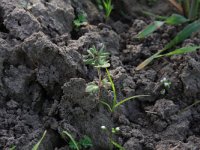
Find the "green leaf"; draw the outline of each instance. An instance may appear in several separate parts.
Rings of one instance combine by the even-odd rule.
[[[77,143],[74,139],[71,134],[66,131],[63,131],[64,134],[68,136],[73,144],[75,149],[78,150],[79,150],[78,144]]]
[[[129,97],[117,103],[114,107],[115,108],[130,100],[142,97],[146,97],[150,95],[137,95],[135,96]]]
[[[181,54],[185,54],[186,53],[195,51],[200,48],[200,46],[189,46],[187,47],[183,47],[179,49],[177,49],[173,51],[166,54],[156,56],[159,57],[168,56]]]
[[[152,24],[148,25],[145,29],[140,32],[139,33],[137,36],[137,38],[144,38],[148,36],[162,26],[164,23],[163,21],[154,21]]]
[[[157,15],[153,13],[146,11],[142,11],[143,14],[147,16],[154,17],[156,19],[162,20],[163,21],[167,19],[168,17]]]
[[[199,31],[200,29],[200,20],[196,20],[198,21],[195,21],[192,23],[188,25],[181,31],[177,34],[175,38],[168,43],[164,48],[166,50],[173,47],[177,44],[178,44],[184,40],[189,37],[195,32]]]
[[[102,81],[102,83],[103,87],[107,89],[111,87],[111,83],[106,79],[108,78],[104,78]]]
[[[86,149],[87,148],[89,148],[93,146],[92,141],[88,136],[84,136],[79,142],[79,143],[82,147]]]
[[[156,58],[163,52],[173,47],[183,41],[187,38],[191,36],[194,32],[196,32],[200,30],[200,20],[198,20],[188,25],[181,31],[175,36],[175,38],[170,41],[164,48],[165,49],[163,49],[159,51],[158,52],[147,59],[135,68],[137,69],[135,70],[140,70],[144,68],[146,66]]]
[[[177,14],[173,14],[165,20],[165,23],[171,25],[176,25],[184,23],[190,20],[188,18],[187,20],[184,16]]]
[[[86,92],[90,93],[94,93],[98,92],[99,88],[98,85],[97,85],[93,82],[91,82],[87,84],[86,88]]]
[[[120,150],[125,150],[121,145],[111,139],[111,143],[117,148]]]
[[[46,130],[45,130],[42,136],[42,137],[38,142],[32,149],[33,150],[38,150],[39,146],[44,138],[47,132]]]
[[[150,63],[157,57],[157,53],[153,55],[148,58],[136,67],[136,70],[141,70],[142,69]],[[160,52],[159,53],[160,55]]]

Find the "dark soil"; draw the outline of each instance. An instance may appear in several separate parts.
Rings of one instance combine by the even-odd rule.
[[[109,128],[120,126],[121,132],[115,139],[127,150],[200,150],[200,104],[195,106],[185,109],[196,101],[200,99],[200,53],[198,52],[156,60],[140,72],[135,70],[136,66],[144,60],[162,48],[183,27],[164,26],[149,37],[143,40],[137,40],[134,36],[152,21],[139,15],[139,8],[159,12],[160,5],[165,6],[160,13],[164,14],[171,11],[165,2],[157,3],[153,8],[144,5],[145,1],[124,0],[114,1],[115,9],[109,21],[104,24],[103,13],[99,11],[95,5],[95,1],[85,0],[31,0],[26,7],[26,0],[0,0],[0,114],[0,149],[9,150],[12,146],[16,146],[16,150],[31,150],[33,146],[41,137],[43,132],[47,129],[47,134],[38,150],[69,150],[68,141],[64,140],[61,134],[63,130],[70,132],[76,140],[86,135],[92,138],[93,144],[92,150],[109,150],[108,138],[101,129],[102,124]],[[86,54],[86,50],[92,46],[104,43],[107,49],[111,54],[110,62],[111,64],[110,71],[115,83],[119,100],[129,96],[143,94],[151,96],[128,102],[111,115],[109,111],[99,103],[96,97],[85,93],[86,84],[97,77],[96,70],[83,64],[82,54]],[[77,30],[73,29],[72,21],[80,10],[84,10],[88,15],[88,20],[90,24]],[[200,34],[196,34],[191,38],[176,46],[200,45]],[[161,94],[163,87],[160,81],[164,78],[170,80],[172,84],[165,94]],[[105,90],[104,97],[109,99]],[[136,6],[130,7],[133,2]],[[125,12],[126,15],[118,12]]]

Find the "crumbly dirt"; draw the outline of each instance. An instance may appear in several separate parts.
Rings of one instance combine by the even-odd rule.
[[[140,7],[156,12],[161,4],[157,2],[153,8],[143,5],[144,1],[137,2],[129,0],[113,1],[116,6],[110,19],[105,24],[102,14],[95,5],[95,1],[85,0],[80,1],[74,0],[30,0],[27,5],[27,0],[0,0],[0,115],[0,149],[9,150],[12,146],[16,146],[16,150],[30,150],[41,137],[42,133],[47,129],[47,134],[38,150],[63,150],[69,149],[68,144],[69,140],[61,136],[63,130],[69,131],[76,140],[86,135],[92,138],[93,144],[92,150],[109,150],[108,136],[99,128],[103,125],[109,128],[120,126],[121,132],[114,138],[127,150],[200,150],[200,105],[188,107],[200,98],[200,52],[195,52],[179,56],[157,59],[141,71],[135,71],[136,66],[144,60],[159,50],[180,31],[182,27],[164,26],[143,41],[135,38],[136,34],[152,21],[137,14]],[[97,72],[92,68],[84,64],[82,56],[90,47],[104,43],[107,51],[111,54],[110,61],[111,65],[109,69],[115,83],[118,96],[118,101],[129,96],[144,94],[150,96],[127,102],[113,114],[100,104],[96,97],[85,92],[86,84],[97,78]],[[72,23],[77,13],[83,10],[88,14],[89,25],[75,30]],[[176,47],[190,45],[200,45],[200,34],[197,34]],[[171,87],[162,95],[163,87],[160,81],[165,77],[172,82]],[[109,93],[104,90],[103,99],[110,99]],[[168,6],[163,3],[167,7],[162,9],[163,13],[170,12]],[[120,10],[125,12],[127,16],[116,12],[122,6]],[[135,7],[127,6],[131,3],[137,3]]]

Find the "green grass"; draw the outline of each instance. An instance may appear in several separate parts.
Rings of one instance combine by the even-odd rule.
[[[185,27],[167,44],[165,46],[162,50],[157,50],[159,51],[147,59],[137,66],[136,70],[141,70],[155,59],[157,58],[161,58],[161,57],[174,55],[187,53],[195,51],[200,48],[198,47],[200,46],[196,45],[192,47],[185,47],[173,50],[172,49],[178,44],[182,42],[189,37],[194,33],[200,31],[200,21],[199,17],[200,13],[200,0],[178,0],[180,1],[173,0],[169,0],[169,2],[181,13],[179,14],[173,14],[170,16],[166,18],[162,17],[160,21],[155,21],[151,24],[146,27],[145,29],[138,33],[137,38],[141,39],[146,38],[152,33],[163,26],[165,24],[172,25],[176,25],[185,24]],[[168,53],[164,53],[169,50],[172,50]],[[152,16],[151,12],[150,15]]]

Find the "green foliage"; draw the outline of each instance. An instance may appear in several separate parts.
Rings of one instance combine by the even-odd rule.
[[[107,20],[109,18],[111,13],[113,9],[112,0],[102,0],[103,5],[105,12],[105,16]]]
[[[117,148],[119,149],[117,150],[125,150],[121,145],[116,142],[112,140],[111,139],[111,143]]]
[[[80,140],[78,143],[78,144],[80,148],[85,148],[83,149],[89,148],[93,146],[92,141],[88,136],[85,136],[81,139]]]
[[[92,141],[88,136],[85,136],[78,141],[75,141],[75,140],[69,132],[65,131],[62,132],[65,134],[68,138],[69,137],[70,140],[69,144],[69,148],[73,150],[76,150],[85,149],[89,148],[93,146]]]
[[[93,47],[87,50],[88,54],[89,55],[85,55],[83,56],[84,58],[84,63],[90,65],[91,65],[97,68],[106,68],[110,66],[109,61],[107,60],[109,56],[109,53],[105,52],[104,47],[103,45],[100,49],[101,50],[97,50],[95,46],[93,46]]]
[[[185,17],[178,14],[172,14],[171,16],[167,18],[163,21],[155,21],[146,27],[145,29],[138,33],[137,37],[140,38],[145,38],[147,37],[152,33],[158,29],[163,25],[166,23],[166,24],[171,25],[178,25],[186,22],[189,21],[189,20],[185,18]]]
[[[70,147],[72,149],[79,150],[78,144],[69,132],[65,131],[63,131],[63,134],[70,138],[69,148]],[[71,142],[71,146],[70,144]],[[73,143],[73,144],[72,145],[72,143]]]
[[[200,0],[168,0],[179,12],[180,13],[188,18],[188,19],[193,20],[194,20],[200,17],[199,14],[200,16]]]
[[[183,41],[187,38],[191,36],[194,33],[200,30],[200,20],[196,20],[198,21],[195,21],[189,24],[181,31],[176,35],[174,39],[173,39],[166,45],[165,46],[162,50],[158,51],[158,52],[147,59],[138,66],[137,66],[136,70],[140,70],[142,69],[155,59],[158,58],[160,58],[162,56],[169,56],[173,54],[173,55],[176,54],[180,54],[193,51],[199,48],[197,47],[199,46],[194,46],[193,48],[189,47],[184,48],[177,50],[176,50],[171,53],[165,54],[161,54],[164,52],[172,48]]]
[[[138,33],[137,37],[140,38],[144,38],[148,36],[162,26],[164,23],[163,21],[155,21],[149,25],[143,30],[139,33]]]
[[[94,81],[87,84],[86,91],[86,92],[91,93],[93,94],[98,92],[98,99],[100,99],[101,92],[101,88],[103,87],[106,89],[107,89],[111,86],[113,94],[114,94],[113,100],[111,105],[108,103],[104,101],[100,100],[100,102],[104,105],[112,112],[118,107],[124,103],[130,100],[135,99],[141,97],[148,96],[146,95],[141,95],[133,96],[117,102],[117,95],[114,83],[111,77],[110,73],[107,68],[111,65],[110,64],[108,60],[109,53],[105,52],[103,44],[101,48],[99,51],[94,47],[91,48],[87,50],[88,54],[89,55],[84,55],[84,62],[89,65],[91,65],[96,68],[97,68],[99,78],[98,83],[94,82]],[[108,79],[106,78],[105,77],[102,81],[101,73],[101,69],[105,67]]]
[[[160,55],[157,56],[157,58],[165,56],[169,56],[183,54],[190,52],[193,52],[200,48],[200,46],[186,46],[188,47],[184,47],[180,48],[168,53]]]
[[[143,38],[148,37],[151,33],[155,31],[159,28],[164,24],[173,25],[177,25],[193,21],[193,22],[189,24],[181,31],[175,36],[175,38],[170,41],[163,49],[158,51],[158,52],[147,59],[139,65],[135,70],[139,70],[143,68],[151,62],[156,58],[159,58],[163,56],[168,56],[176,54],[180,54],[194,51],[198,49],[198,46],[181,48],[167,54],[162,54],[163,52],[172,48],[187,38],[191,36],[192,33],[197,32],[200,30],[200,20],[198,20],[194,21],[194,20],[199,18],[200,12],[200,0],[169,0],[169,1],[182,15],[177,14],[173,14],[169,17],[164,19],[165,18],[158,17],[163,21],[155,21],[140,32],[138,33],[137,37],[139,38]],[[151,13],[146,13],[151,15],[156,17],[156,15],[152,15]]]
[[[75,27],[78,28],[82,26],[84,26],[88,24],[87,17],[86,13],[82,12],[83,13],[79,13],[76,18],[73,22]]]
[[[38,150],[39,146],[44,138],[47,132],[48,131],[45,131],[42,136],[42,137],[38,142],[32,149],[33,150]]]

